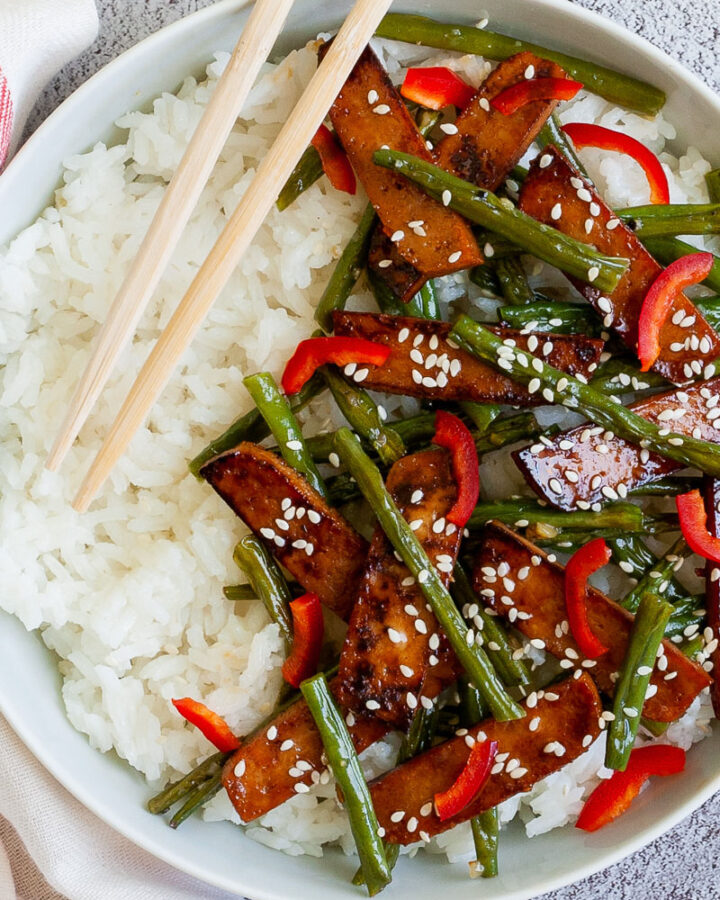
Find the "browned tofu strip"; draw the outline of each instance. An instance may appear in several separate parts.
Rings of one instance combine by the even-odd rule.
[[[375,165],[372,158],[375,151],[384,146],[432,161],[432,156],[399,94],[372,50],[367,46],[329,112],[333,126],[382,223],[385,233],[390,236],[402,233],[402,238],[395,241],[396,250],[421,274],[418,283],[410,286],[404,299],[410,299],[428,278],[446,274],[479,264],[483,260],[469,224],[460,216],[429,197],[419,187],[392,171]]]
[[[514,452],[513,457],[528,483],[543,499],[563,510],[586,509],[597,503],[624,498],[628,491],[658,479],[682,468],[681,464],[645,450],[596,426],[588,424],[568,430],[548,440]],[[666,426],[679,435],[691,435],[713,443],[720,443],[720,414],[714,411],[720,389],[720,376],[707,382],[669,391],[631,405],[633,411],[661,427]]]
[[[504,60],[492,71],[468,105],[458,116],[455,122],[457,133],[446,136],[438,145],[434,154],[436,164],[448,171],[487,190],[496,191],[535,139],[549,116],[557,106],[557,101],[533,101],[509,115],[504,115],[490,105],[490,101],[507,88],[524,79],[529,67],[534,67],[534,77],[564,77],[564,70],[556,64],[526,51]],[[417,272],[402,259],[386,236],[377,230],[371,243],[368,264],[388,285],[398,297],[406,295],[417,282]],[[392,266],[379,269],[378,262],[390,258]]]
[[[601,253],[629,259],[630,266],[610,296],[603,295],[597,288],[579,282],[575,285],[604,319],[607,327],[612,327],[632,350],[636,352],[639,313],[647,291],[662,269],[630,229],[617,219],[592,186],[554,147],[548,147],[533,161],[520,193],[519,208],[539,221],[556,228],[575,239],[595,246]],[[661,354],[653,369],[675,384],[683,385],[703,372],[703,366],[720,356],[720,339],[695,306],[683,293],[674,300],[673,315],[668,318],[660,333]]]
[[[233,510],[266,545],[276,558],[307,591],[315,592],[323,604],[345,620],[349,617],[368,551],[368,544],[337,511],[330,507],[305,479],[275,454],[249,442],[244,442],[234,449],[212,459],[201,470],[202,475]],[[297,513],[290,521],[286,519],[281,503],[288,498]]]
[[[412,759],[371,783],[371,795],[379,823],[385,830],[385,839],[391,843],[407,844],[429,838],[498,805],[515,794],[529,791],[536,782],[559,770],[582,754],[599,735],[599,717],[602,710],[598,693],[591,679],[583,673],[578,679],[570,678],[534,695],[533,700],[525,703],[526,718],[503,723],[488,719],[471,728],[467,736],[457,736]],[[433,808],[433,796],[448,789],[458,777],[466,764],[470,751],[468,739],[497,741],[502,770],[493,774],[473,800],[456,816],[441,823]]]
[[[399,728],[407,728],[418,703],[418,694],[427,690],[432,697],[457,676],[457,662],[432,612],[428,610],[421,590],[404,564],[397,559],[383,531],[378,528],[375,533],[340,659],[338,696],[343,706],[362,713],[371,710],[373,715]],[[449,583],[462,535],[457,528],[444,522],[444,517],[453,505],[457,492],[448,454],[443,450],[428,450],[402,458],[389,470],[386,485],[404,517],[413,524],[415,532],[431,560],[440,565],[444,584]]]
[[[335,335],[359,337],[387,344],[393,351],[384,366],[371,367],[362,386],[375,390],[427,399],[462,400],[532,406],[545,402],[541,396],[529,394],[526,388],[500,373],[492,367],[448,342],[451,325],[442,322],[378,314],[337,311],[333,313]],[[566,335],[528,334],[498,326],[491,329],[494,333],[513,340],[517,347],[540,353],[548,363],[562,370],[587,377],[600,358],[604,342],[582,336]]]
[[[585,667],[600,689],[611,697],[614,693],[615,679],[625,656],[634,616],[592,586],[588,590],[588,616],[592,631],[609,650],[595,660],[584,660],[568,628],[564,592],[564,567],[550,561],[542,550],[495,521],[486,527],[474,564],[474,587],[490,607],[509,621],[530,640],[538,639],[544,642],[547,651],[561,660],[561,665],[566,668]],[[658,661],[650,681],[657,689],[655,695],[646,699],[642,712],[648,719],[669,723],[681,717],[698,694],[711,683],[711,679],[701,667],[687,658],[671,642],[664,640],[664,661]]]
[[[228,760],[223,771],[223,784],[235,808],[243,822],[249,822],[263,815],[318,781],[326,769],[323,759],[323,744],[312,716],[304,700],[299,699],[275,718],[271,726],[247,740]],[[361,752],[388,732],[389,726],[377,719],[350,715],[347,721],[357,751]],[[330,683],[331,691],[337,695],[337,678]]]
[[[705,650],[712,665],[712,672],[716,672],[711,690],[711,697],[716,718],[720,718],[720,680],[717,676],[720,664],[720,644],[717,640],[720,636],[720,568],[713,560],[707,560],[705,573],[706,583],[706,601],[708,626],[712,632],[711,641],[706,643],[716,642],[714,648],[706,646]],[[713,536],[720,538],[720,479],[705,477],[704,482],[704,496],[708,529]]]

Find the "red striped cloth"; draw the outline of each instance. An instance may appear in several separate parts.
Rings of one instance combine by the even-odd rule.
[[[60,69],[89,45],[97,35],[98,21],[94,0],[0,0],[0,170],[17,148],[28,115],[44,86]]]

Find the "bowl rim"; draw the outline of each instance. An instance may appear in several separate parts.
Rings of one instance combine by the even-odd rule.
[[[9,698],[0,690],[0,710],[13,730],[45,769],[87,809],[112,828],[139,847],[161,860],[206,884],[237,894],[244,893],[244,889],[220,875],[215,876],[183,856],[169,844],[153,839],[133,825],[119,823],[111,807],[96,796],[91,787],[75,776],[62,760],[55,759],[26,725],[24,717]],[[214,4],[192,13],[159,29],[114,58],[82,84],[51,113],[18,151],[0,175],[0,180],[6,182],[58,121],[72,116],[76,108],[84,104],[86,96],[94,93],[120,70],[136,58],[142,58],[171,39],[190,32],[198,25],[222,19],[244,9],[253,0],[218,0]],[[720,789],[720,770],[683,801],[655,819],[653,824],[612,850],[603,849],[595,860],[582,864],[570,873],[551,876],[531,889],[521,888],[504,892],[501,900],[525,900],[579,881],[614,864],[641,849],[676,825]],[[682,88],[701,95],[716,110],[720,121],[720,97],[696,75],[651,42],[596,12],[563,0],[530,0],[536,8],[563,12],[571,18],[588,25],[598,27],[621,42],[634,44],[656,65],[670,71]],[[288,900],[285,895],[272,888],[253,886],[253,900]]]

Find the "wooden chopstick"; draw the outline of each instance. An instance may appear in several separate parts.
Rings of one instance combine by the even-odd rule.
[[[48,457],[46,467],[53,471],[58,468],[87,418],[113,369],[119,355],[136,330],[139,320],[164,271],[260,70],[283,26],[294,0],[257,0],[225,70],[217,85],[204,114],[166,191],[136,258],[110,309],[108,316],[99,334],[90,360],[72,398],[67,414]]]
[[[257,171],[243,198],[203,264],[142,368],[72,504],[77,511],[85,511],[171,377],[175,365],[191,341],[273,205],[279,189],[285,182],[333,103],[392,0],[357,0],[329,50]]]

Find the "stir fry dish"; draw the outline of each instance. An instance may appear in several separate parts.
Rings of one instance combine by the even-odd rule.
[[[686,753],[663,736],[708,693],[720,715],[716,664],[720,610],[720,342],[717,298],[697,295],[696,284],[717,285],[719,261],[710,253],[685,248],[676,235],[714,233],[720,209],[713,204],[672,204],[663,164],[646,146],[623,132],[583,121],[561,125],[556,113],[583,88],[648,116],[664,101],[658,89],[601,67],[480,29],[391,14],[382,24],[380,36],[500,60],[477,88],[446,66],[413,66],[393,81],[371,46],[365,50],[277,203],[284,210],[325,174],[336,191],[364,190],[369,201],[315,311],[319,330],[300,341],[278,381],[267,371],[244,378],[255,406],[190,463],[191,470],[224,500],[249,530],[234,554],[249,583],[227,587],[227,597],[242,603],[259,597],[286,643],[283,686],[276,711],[250,734],[234,735],[220,716],[191,698],[176,698],[176,709],[216,747],[199,767],[149,801],[151,812],[175,810],[173,828],[222,789],[245,824],[334,779],[362,861],[355,882],[373,895],[389,884],[401,846],[420,846],[461,823],[470,822],[476,851],[470,874],[491,877],[498,872],[499,807],[604,742],[604,768],[575,825],[591,833],[624,814],[647,779],[682,772]],[[628,157],[647,178],[651,204],[615,210],[600,194],[579,159],[583,148]],[[302,431],[303,410],[328,391],[346,424],[320,433]],[[505,446],[528,488],[524,494],[499,496],[490,459]],[[391,734],[399,741],[394,768],[367,779],[358,755]],[[467,271],[487,301],[446,300],[442,286]],[[540,294],[532,281],[533,258],[559,271],[553,295]],[[378,308],[345,309],[357,280],[368,284]],[[718,172],[707,176],[712,200],[720,200]],[[401,414],[387,415],[386,397],[399,398]]]

